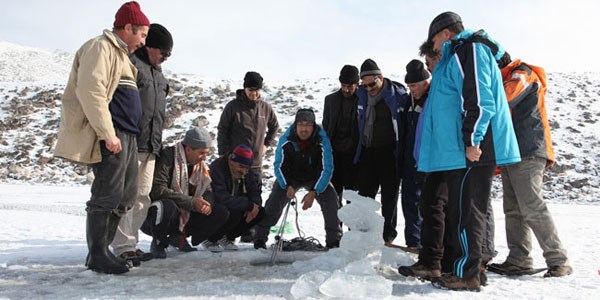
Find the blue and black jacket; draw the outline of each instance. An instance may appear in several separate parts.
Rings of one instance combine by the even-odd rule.
[[[274,171],[277,182],[282,189],[287,189],[288,185],[295,188],[304,187],[313,190],[318,194],[324,192],[330,182],[334,168],[331,144],[326,133],[321,127],[316,124],[308,147],[305,151],[300,151],[298,144],[298,137],[296,133],[296,125],[294,122],[280,138],[275,152]]]

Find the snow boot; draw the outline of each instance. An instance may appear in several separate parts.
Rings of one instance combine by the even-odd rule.
[[[183,235],[184,234],[177,233],[179,234],[171,234],[169,237],[169,244],[174,247],[175,247],[180,250],[178,251],[185,252],[190,252],[197,251],[198,249],[190,245],[187,240]]]
[[[112,212],[95,212],[93,213],[87,212],[86,233],[89,252],[89,258],[87,261],[86,266],[90,269],[96,272],[110,274],[120,274],[128,272],[129,268],[123,263],[119,263],[108,248],[108,246],[112,240],[109,240],[110,235],[114,238],[114,233],[110,233],[111,227],[110,220]]]
[[[155,238],[153,238],[151,244],[150,250],[153,257],[153,258],[160,259],[164,259],[168,256],[165,250],[168,246],[168,243],[162,242]]]

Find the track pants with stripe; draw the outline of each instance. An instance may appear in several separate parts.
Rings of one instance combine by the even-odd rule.
[[[444,171],[444,178],[447,184],[448,194],[446,221],[446,239],[450,248],[455,249],[452,259],[453,263],[453,273],[459,277],[466,279],[478,277],[480,272],[482,257],[482,246],[486,233],[486,217],[489,205],[492,181],[495,166],[481,166],[464,169]]]

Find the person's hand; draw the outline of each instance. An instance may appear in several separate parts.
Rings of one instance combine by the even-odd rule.
[[[304,196],[301,202],[303,203],[302,209],[305,210],[306,210],[312,206],[316,196],[316,192],[314,191],[310,191]]]
[[[295,190],[292,186],[288,186],[287,191],[287,198],[289,199],[293,199],[295,196],[296,191]]]
[[[210,215],[212,211],[211,204],[207,201],[201,197],[195,197],[193,201],[194,210],[205,215]]]
[[[466,149],[466,158],[473,162],[478,162],[482,153],[478,145],[474,145],[476,146],[468,146]]]
[[[255,203],[254,202],[252,210],[248,211],[247,210],[244,214],[245,222],[248,223],[255,219],[259,212],[259,206]]]
[[[113,153],[116,154],[120,152],[121,152],[122,148],[120,139],[116,136],[112,136],[105,139],[105,145],[108,150]]]

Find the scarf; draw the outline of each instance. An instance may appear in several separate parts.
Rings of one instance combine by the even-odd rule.
[[[180,142],[175,145],[175,159],[171,187],[173,190],[186,195],[190,195],[190,192],[193,192],[193,197],[202,196],[206,191],[210,191],[210,186],[211,180],[208,167],[206,163],[202,161],[193,166],[192,173],[188,174],[187,162],[184,148],[182,142]],[[189,212],[181,209],[180,218],[180,223],[179,228],[182,232],[189,218]],[[189,191],[192,187],[193,191]]]
[[[370,95],[367,91],[368,100],[365,115],[364,141],[366,147],[370,147],[372,143],[373,138],[373,134],[374,124],[376,117],[376,111],[375,107],[383,98],[383,91],[386,85],[385,80],[382,88],[378,94],[374,96]]]

